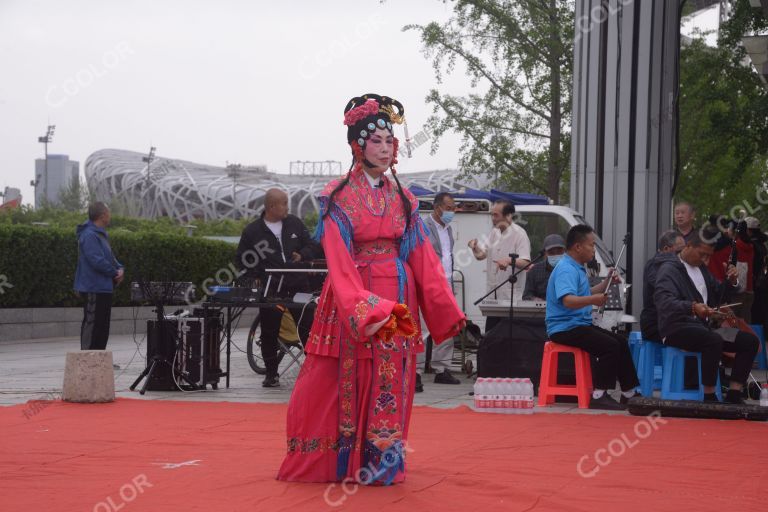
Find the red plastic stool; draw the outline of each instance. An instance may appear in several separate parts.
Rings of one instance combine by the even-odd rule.
[[[578,396],[578,408],[588,408],[593,389],[590,357],[588,353],[580,349],[547,341],[544,346],[543,360],[540,380],[538,406],[545,406],[554,403],[556,395]],[[558,353],[574,353],[576,374],[576,385],[557,385],[558,367]]]

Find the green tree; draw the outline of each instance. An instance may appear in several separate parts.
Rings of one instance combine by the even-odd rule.
[[[66,187],[61,190],[59,194],[59,207],[67,211],[81,212],[87,208],[89,202],[90,196],[88,188],[82,180],[76,180],[78,181],[73,181]]]
[[[467,173],[494,177],[496,183],[516,190],[544,194],[556,202],[567,195],[569,158],[569,132],[571,108],[574,8],[573,0],[459,0],[450,2],[453,6],[453,16],[444,24],[410,25],[403,28],[420,32],[425,55],[432,60],[438,84],[460,64],[465,68],[472,91],[466,96],[451,95],[432,88],[427,97],[433,108],[433,114],[427,121],[428,128],[434,135],[432,151],[437,151],[440,136],[451,130],[462,137],[460,167]]]
[[[768,91],[753,68],[745,60],[746,55],[740,43],[742,35],[766,28],[765,19],[759,10],[751,9],[748,0],[735,1],[732,17],[722,25],[717,47],[708,47],[700,36],[681,48],[680,83],[680,174],[675,193],[676,200],[687,200],[696,205],[703,216],[716,213],[730,215],[733,208],[747,201],[752,207],[756,207],[756,188],[765,188],[768,178]],[[767,211],[756,214],[765,223],[768,219]]]

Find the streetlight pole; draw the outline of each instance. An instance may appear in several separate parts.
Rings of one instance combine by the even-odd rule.
[[[48,202],[48,154],[47,147],[48,143],[52,142],[52,138],[55,130],[55,125],[47,125],[47,131],[45,136],[38,137],[38,142],[44,144],[45,159],[44,164],[44,193],[45,201]],[[37,178],[34,183],[35,189],[37,186],[40,178]]]
[[[146,185],[148,191],[150,184],[150,178],[151,164],[155,157],[156,146],[151,146],[148,156],[142,158],[143,162],[147,163],[147,168]]]
[[[228,172],[232,178],[233,182],[232,194],[232,198],[233,214],[232,212],[233,219],[237,220],[239,213],[240,215],[239,209],[237,203],[236,195],[237,179],[239,175],[242,170],[242,165],[238,163],[231,163],[227,162],[227,167]]]

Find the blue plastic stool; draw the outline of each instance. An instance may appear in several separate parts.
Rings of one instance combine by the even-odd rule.
[[[639,366],[639,361],[642,343],[642,335],[640,331],[633,331],[629,333],[628,341],[630,350],[636,370]]]
[[[653,389],[660,389],[662,382],[662,364],[656,364],[664,362],[661,358],[664,346],[658,343],[646,340],[641,340],[638,361],[636,365],[637,372],[640,383],[640,393],[646,397],[653,397]]]
[[[665,346],[663,352],[663,373],[661,393],[661,399],[678,400],[693,400],[702,401],[704,397],[704,388],[701,382],[701,352],[688,352],[669,346]],[[685,390],[684,381],[685,357],[696,357],[698,364],[699,387],[698,390]],[[715,390],[716,395],[722,402],[722,394],[720,382],[719,372],[718,372]]]
[[[755,360],[758,364],[758,369],[764,370],[768,369],[768,355],[766,352],[766,341],[763,326],[758,324],[751,324],[750,326],[756,334],[759,340],[761,345],[761,349],[756,356]]]

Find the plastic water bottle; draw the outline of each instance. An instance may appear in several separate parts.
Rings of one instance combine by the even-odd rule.
[[[504,386],[502,378],[494,378],[493,381],[493,408],[495,413],[504,413],[504,398],[503,400]]]
[[[518,379],[512,379],[512,407],[514,411],[513,414],[520,414],[520,399],[523,392],[522,386],[522,382]]]
[[[521,380],[521,397],[520,402],[521,414],[528,414],[529,396],[529,392],[530,380],[526,378]]]
[[[484,412],[491,412],[492,404],[492,397],[491,393],[492,381],[490,378],[485,378],[482,385],[481,396],[481,410]]]
[[[768,407],[768,383],[763,385],[760,395],[760,406],[764,407]]]
[[[513,392],[512,379],[508,378],[502,378],[502,388],[503,414],[513,414]]]
[[[527,378],[523,380],[524,393],[523,414],[532,414],[534,405],[533,398],[533,385],[530,379]]]
[[[474,405],[474,409],[477,411],[481,409],[481,390],[483,386],[485,378],[477,378],[473,385]]]
[[[475,405],[477,410],[481,412],[485,412],[488,408],[488,378],[478,378],[475,383]]]

